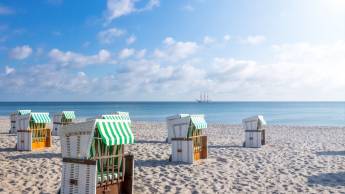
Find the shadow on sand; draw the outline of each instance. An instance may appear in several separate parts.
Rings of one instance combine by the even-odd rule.
[[[45,158],[49,159],[56,158],[62,158],[62,157],[61,153],[36,153],[32,152],[27,154],[22,154],[13,156],[9,156],[6,158],[14,160],[19,159],[23,159],[38,158],[36,159]]]
[[[345,156],[345,151],[324,151],[320,152],[316,152],[316,155],[323,156]]]
[[[0,148],[0,153],[3,152],[11,152],[16,151],[16,148],[12,147],[9,147],[5,148]]]
[[[135,160],[135,166],[138,167],[158,167],[156,166],[163,167],[168,166],[185,165],[189,165],[188,163],[178,162],[171,162],[167,159],[165,160]]]
[[[135,143],[146,143],[155,144],[164,143],[164,144],[168,142],[164,141],[160,141],[154,140],[136,140]]]
[[[208,148],[243,148],[243,146],[237,145],[209,145]]]
[[[318,185],[334,187],[337,186],[345,186],[345,172],[339,172],[337,173],[325,173],[317,175],[309,176],[308,179],[308,185],[310,186],[314,186]]]

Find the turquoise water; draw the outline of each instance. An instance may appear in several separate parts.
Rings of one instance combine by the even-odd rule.
[[[30,109],[38,112],[42,111],[52,113],[64,110],[75,110],[77,117],[84,118],[106,113],[110,113],[116,111],[124,111],[129,112],[132,119],[137,120],[164,121],[167,116],[179,113],[202,114],[206,114],[206,120],[210,123],[218,123],[239,124],[243,118],[258,114],[263,114],[268,123],[273,124],[306,125],[320,125],[345,126],[345,102],[218,102],[206,103],[184,102],[0,102],[0,116],[7,116],[12,112],[18,109]]]

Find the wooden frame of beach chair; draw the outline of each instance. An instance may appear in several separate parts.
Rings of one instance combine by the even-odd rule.
[[[174,125],[175,125],[177,121],[175,120],[177,120],[184,117],[188,117],[190,115],[188,114],[180,114],[176,115],[170,116],[166,118],[167,130],[168,137],[167,137],[166,141],[167,143],[171,143],[171,138],[175,137],[174,132]]]
[[[245,130],[245,140],[244,145],[245,147],[260,148],[261,146],[266,144],[265,131],[265,129],[266,123],[262,115],[259,115],[251,117],[245,119],[244,118],[242,122]]]
[[[202,159],[207,159],[208,155],[207,136],[203,134],[202,128],[203,129],[207,128],[207,124],[205,120],[203,115],[190,115],[186,116],[186,115],[181,116],[177,115],[174,120],[173,117],[170,117],[169,122],[171,122],[172,132],[171,145],[172,143],[172,161],[177,162],[181,162],[192,163],[195,161]]]
[[[32,111],[30,110],[19,110],[10,114],[10,128],[9,133],[16,134],[17,132],[17,123],[18,115],[25,115],[30,113]]]
[[[26,151],[36,150],[51,147],[52,141],[51,134],[51,130],[47,127],[47,123],[50,123],[49,113],[31,113],[27,115],[18,115],[17,120],[17,124],[18,128],[17,133],[17,150]]]
[[[125,144],[129,144],[134,143],[134,137],[128,122],[120,120],[98,119],[90,121],[63,126],[59,132],[61,139],[61,146],[63,162],[61,193],[111,193],[118,194],[122,193],[131,194],[133,191],[133,179],[134,159],[133,155],[125,154]]]
[[[53,117],[53,125],[52,134],[53,136],[57,136],[58,135],[58,131],[62,126],[67,125],[73,123],[74,119],[75,119],[75,115],[74,111],[63,111],[59,113],[56,113]]]

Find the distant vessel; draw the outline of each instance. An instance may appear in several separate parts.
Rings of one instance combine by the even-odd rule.
[[[197,101],[195,102],[202,103],[208,103],[212,100],[209,99],[208,93],[204,92],[205,93],[200,93],[200,98],[195,100]]]

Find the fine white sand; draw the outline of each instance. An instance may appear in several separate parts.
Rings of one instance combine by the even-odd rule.
[[[222,125],[218,124],[210,125],[206,131],[209,141],[209,159],[198,162],[192,165],[168,162],[171,146],[165,142],[166,130],[165,123],[145,122],[135,122],[133,128],[136,138],[136,144],[129,146],[129,151],[135,154],[135,181],[134,185],[135,193],[281,193],[330,193],[345,193],[345,127],[315,127],[285,126],[269,126],[266,133],[268,144],[262,148],[243,148],[244,131],[240,125]],[[60,143],[58,137],[54,137],[53,147],[44,151],[26,152],[19,152],[14,149],[16,137],[8,134],[0,134],[0,193],[55,193],[59,187],[61,179],[61,166]],[[0,119],[0,131],[9,128],[9,119]]]

